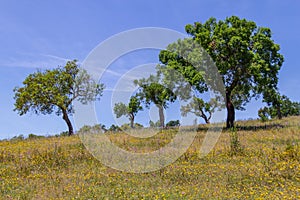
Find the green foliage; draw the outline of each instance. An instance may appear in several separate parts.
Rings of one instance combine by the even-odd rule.
[[[139,111],[143,109],[141,105],[141,103],[140,99],[136,96],[132,96],[130,99],[128,106],[121,102],[120,103],[116,103],[114,107],[114,113],[115,113],[117,118],[119,118],[123,116],[127,116],[129,119],[131,123],[131,128],[135,127],[134,126],[134,120],[136,115]]]
[[[101,132],[106,132],[107,130],[106,126],[103,124],[98,124],[93,127],[93,128],[100,131]]]
[[[50,114],[54,112],[58,115],[63,115],[63,118],[67,124],[69,129],[69,135],[73,134],[73,128],[69,119],[68,115],[74,112],[72,105],[73,100],[77,100],[84,104],[99,99],[104,88],[104,84],[97,84],[85,70],[80,70],[79,66],[76,64],[76,60],[68,61],[64,67],[59,67],[51,70],[39,71],[29,75],[23,82],[23,87],[17,87],[14,89],[15,95],[14,97],[15,101],[15,110],[18,114],[23,115],[30,111],[34,112],[36,114]]]
[[[80,133],[85,133],[89,132],[92,128],[92,127],[88,125],[85,125],[81,127],[78,131]]]
[[[19,134],[21,135],[15,136],[12,138],[10,139],[12,140],[16,140],[17,141],[26,139],[25,138],[23,134]]]
[[[32,134],[32,133],[28,135],[28,139],[33,139],[44,138],[44,136]]]
[[[124,131],[124,130],[128,130],[132,128],[131,125],[132,124],[127,123],[125,124],[124,124],[119,128]],[[144,126],[143,125],[138,123],[134,123],[134,127],[137,128],[143,128]]]
[[[143,128],[144,126],[143,125],[139,123],[135,123],[135,127],[139,128]]]
[[[114,107],[114,113],[115,113],[117,118],[118,118],[124,115],[127,116],[129,114],[128,111],[128,107],[123,103],[116,103]]]
[[[294,102],[290,101],[287,97],[283,100],[283,104],[281,108],[281,112],[283,117],[292,116],[299,116],[300,114],[300,102]]]
[[[148,107],[149,107],[151,103],[153,103],[159,108],[160,127],[164,127],[164,115],[163,110],[167,108],[168,108],[169,102],[174,102],[177,98],[177,97],[173,91],[169,88],[160,83],[160,77],[159,75],[155,76],[151,75],[148,79],[145,79],[135,80],[134,83],[139,86],[139,91],[137,95],[140,99],[142,101],[143,101],[147,108]]]
[[[262,122],[263,122],[267,121],[270,117],[269,112],[269,108],[268,107],[264,107],[260,109],[259,108],[258,115]]]
[[[85,125],[78,130],[79,133],[102,133],[107,131],[107,130],[105,126],[106,125],[99,124],[97,124],[93,126]]]
[[[128,124],[125,124],[121,125],[120,129],[124,130],[123,131],[127,130],[131,128],[130,124],[126,123]]]
[[[237,130],[236,128],[232,128],[229,133],[230,135],[230,155],[238,155],[242,153],[243,153],[243,149],[240,143],[240,142]]]
[[[258,27],[253,21],[249,21],[234,16],[218,21],[213,17],[204,23],[196,22],[193,25],[189,24],[186,27],[186,32],[192,36],[195,42],[202,46],[212,58],[216,65],[224,83],[226,92],[226,104],[228,113],[227,120],[227,127],[233,126],[235,115],[235,109],[243,110],[246,104],[251,98],[255,97],[259,94],[263,93],[266,88],[276,88],[278,80],[278,72],[283,64],[284,58],[279,52],[280,48],[273,40],[270,28]],[[178,70],[191,85],[195,87],[199,93],[205,92],[205,85],[203,82],[203,73],[193,66],[179,55],[176,50],[176,45],[170,45],[167,50],[161,51],[160,56],[160,61],[168,67]],[[185,44],[178,40],[177,44]],[[204,56],[200,52],[198,56]]]
[[[108,131],[115,132],[121,131],[121,128],[118,126],[113,124],[109,127]]]
[[[148,83],[142,83],[142,80],[141,82],[137,84],[140,86],[140,93],[138,94],[143,101],[144,99],[144,103],[148,106],[152,103],[153,103],[162,107],[165,109],[168,108],[168,102],[173,102],[176,100],[176,96],[175,95],[172,91],[171,89],[167,88],[162,84],[156,82]]]
[[[211,99],[210,102],[206,102],[202,99],[195,97],[193,97],[192,101],[188,104],[184,106],[181,107],[181,113],[183,116],[187,116],[188,113],[194,113],[195,115],[200,117],[204,119],[207,124],[209,125],[212,114],[215,110],[218,105],[216,99]]]
[[[280,119],[283,117],[293,116],[297,116],[300,115],[300,103],[298,102],[292,102],[287,96],[283,95],[281,95],[277,92],[272,91],[274,92],[270,93],[264,95],[264,99],[263,101],[267,103],[267,106],[266,106],[262,108],[258,111],[258,115],[262,121],[267,121],[268,119],[272,119],[276,118]]]
[[[151,119],[149,122],[149,126],[152,128],[160,127],[160,120],[159,120],[155,122],[154,123]]]
[[[178,120],[173,120],[169,121],[166,125],[166,127],[173,127],[180,126],[180,121]]]
[[[69,135],[69,132],[68,131],[64,131],[60,133],[59,136],[60,136],[64,137]]]

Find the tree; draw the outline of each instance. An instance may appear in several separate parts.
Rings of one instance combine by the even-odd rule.
[[[258,115],[261,120],[261,121],[265,122],[266,121],[270,118],[270,112],[268,107],[264,107],[260,109],[259,108]]]
[[[137,94],[144,103],[145,103],[146,107],[149,107],[151,103],[154,103],[157,107],[159,111],[159,115],[160,127],[164,128],[165,127],[164,122],[165,121],[164,114],[164,109],[168,108],[168,104],[169,102],[173,102],[176,100],[176,96],[172,91],[171,89],[164,86],[163,84],[159,83],[159,76],[155,76],[151,75],[148,79],[145,79],[135,80],[134,83],[139,86],[139,93]]]
[[[97,84],[85,70],[80,70],[79,66],[76,64],[76,60],[68,61],[64,67],[59,67],[51,70],[39,71],[29,75],[23,82],[24,87],[17,87],[14,89],[15,95],[14,97],[15,101],[15,110],[18,114],[23,115],[30,111],[34,112],[36,114],[50,114],[54,112],[57,116],[62,115],[63,120],[65,121],[68,127],[69,135],[73,135],[73,127],[68,115],[74,112],[72,104],[73,100],[77,100],[84,104],[99,99],[102,94],[104,88],[104,84]]]
[[[278,92],[273,88],[269,89],[265,89],[265,90],[263,93],[263,102],[267,103],[267,104],[270,108],[267,107],[261,110],[259,110],[261,117],[264,113],[265,117],[268,115],[272,118],[274,117],[274,111],[275,111],[278,118],[278,119],[282,119],[282,114],[281,109],[283,101],[284,96],[281,96],[279,92]],[[271,108],[272,106],[272,110]]]
[[[258,115],[262,121],[265,121],[271,118],[272,119],[276,118],[281,119],[282,117],[293,116],[299,116],[300,114],[300,103],[298,102],[292,102],[288,97],[284,95],[280,95],[280,94],[276,92],[277,93],[273,93],[273,95],[267,96],[267,100],[266,97],[264,100],[267,104],[268,105],[262,108],[258,111]],[[271,97],[275,98],[271,102]]]
[[[114,107],[114,113],[115,113],[117,118],[119,118],[122,116],[126,116],[129,118],[130,122],[130,127],[133,128],[134,128],[134,121],[135,117],[138,112],[139,111],[143,109],[141,105],[141,103],[138,97],[134,96],[133,95],[130,99],[129,103],[127,106],[123,103],[116,103]]]
[[[258,27],[255,22],[233,16],[227,18],[223,21],[218,21],[214,18],[210,18],[206,23],[195,22],[194,25],[188,24],[185,28],[187,33],[192,36],[194,41],[203,47],[215,63],[222,78],[225,88],[225,101],[227,113],[226,127],[230,128],[234,126],[235,116],[235,109],[243,110],[245,105],[254,97],[256,97],[260,94],[267,88],[277,88],[278,78],[278,72],[283,64],[284,58],[279,52],[280,48],[271,38],[272,34],[270,28]],[[181,56],[176,55],[167,49],[160,52],[160,61],[167,66],[175,66],[192,85],[197,87],[203,83],[201,79],[202,75],[201,72],[197,71],[186,62]],[[201,77],[197,79],[191,77]]]
[[[212,116],[212,114],[217,106],[217,102],[216,99],[211,99],[210,102],[206,102],[202,99],[195,97],[193,97],[193,99],[190,103],[186,105],[181,107],[181,112],[183,116],[188,116],[186,115],[190,112],[195,114],[195,115],[200,117],[204,119],[205,123],[209,124]]]
[[[149,122],[149,126],[152,128],[155,128],[160,127],[160,120],[159,120],[155,122],[154,123],[151,119]]]

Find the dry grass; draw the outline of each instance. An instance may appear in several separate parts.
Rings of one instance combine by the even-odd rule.
[[[201,158],[197,155],[206,131],[199,131],[192,145],[187,152],[174,163],[158,171],[140,174],[134,174],[117,171],[104,166],[98,161],[86,150],[78,136],[53,138],[43,138],[27,140],[0,141],[0,198],[5,199],[297,199],[300,195],[300,117],[291,117],[278,121],[272,121],[267,124],[255,121],[248,121],[238,122],[238,133],[242,151],[235,155],[231,155],[229,131],[223,131],[213,151],[208,156]],[[176,134],[176,130],[168,130],[150,139],[137,139],[122,133],[115,134],[109,133],[110,139],[119,146],[130,151],[141,152],[156,149],[171,141],[172,137]]]

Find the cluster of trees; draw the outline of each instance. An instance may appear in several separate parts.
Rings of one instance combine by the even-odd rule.
[[[170,121],[166,123],[166,126],[167,128],[172,127],[179,127],[180,125],[180,121],[178,120],[170,120]],[[154,122],[150,120],[149,123],[150,127],[155,128],[160,127],[161,123],[160,125],[160,120],[159,120],[155,122]]]
[[[138,95],[143,102],[148,106],[152,102],[159,108],[160,126],[164,127],[164,122],[163,109],[167,108],[169,103],[173,102],[178,98],[185,100],[190,99],[189,103],[181,108],[182,115],[186,115],[191,112],[200,117],[207,123],[209,123],[213,112],[219,107],[217,99],[212,98],[207,103],[199,96],[209,90],[207,89],[216,89],[212,86],[219,84],[213,81],[207,83],[209,79],[204,77],[211,69],[202,69],[194,65],[195,61],[204,60],[209,63],[209,59],[199,48],[198,52],[190,48],[191,44],[197,43],[208,54],[215,64],[220,75],[225,88],[224,97],[227,114],[226,127],[230,128],[234,126],[235,116],[235,110],[244,110],[247,103],[253,98],[258,98],[261,94],[263,97],[263,101],[267,103],[269,107],[260,112],[259,116],[268,112],[270,116],[274,115],[274,108],[280,118],[288,113],[293,115],[299,111],[298,103],[288,103],[284,99],[287,97],[279,95],[278,90],[277,86],[278,80],[278,73],[284,61],[283,56],[279,53],[280,49],[279,45],[273,41],[271,30],[265,27],[258,27],[255,22],[233,16],[224,20],[217,21],[214,17],[203,23],[197,22],[186,26],[186,31],[192,38],[192,43],[190,38],[181,40],[169,45],[166,50],[160,52],[159,59],[161,63],[157,68],[157,76],[152,75],[147,79],[136,80],[135,82],[140,88]],[[160,84],[172,81],[169,77],[170,70],[174,70],[180,74],[183,78],[179,82],[183,80],[191,86],[193,94],[186,95],[179,92],[178,91],[183,84],[178,82],[178,77],[172,80],[177,82],[172,84]],[[188,56],[181,52],[188,51]],[[274,94],[278,95],[280,98],[274,98]],[[283,111],[284,107],[291,109]],[[163,78],[165,81],[158,81]]]
[[[226,127],[230,128],[234,126],[235,116],[235,110],[244,110],[246,105],[252,98],[256,98],[261,95],[268,106],[259,110],[259,116],[265,119],[269,118],[286,116],[292,114],[299,114],[299,103],[292,102],[285,96],[280,95],[277,87],[279,71],[284,61],[283,57],[279,52],[280,46],[273,41],[271,29],[264,27],[258,27],[255,22],[233,16],[219,21],[212,17],[204,23],[198,22],[186,25],[185,30],[192,37],[176,41],[160,52],[159,57],[160,63],[157,67],[157,74],[138,80],[133,81],[139,88],[135,95],[130,98],[128,104],[122,102],[115,104],[114,111],[117,117],[126,116],[130,121],[130,127],[134,127],[134,121],[137,113],[143,109],[143,104],[147,109],[152,103],[158,107],[159,123],[160,128],[165,126],[164,109],[179,98],[189,103],[181,107],[182,116],[190,112],[200,117],[209,124],[213,111],[222,108],[218,103],[223,98],[227,112]],[[68,115],[73,113],[72,102],[76,99],[84,103],[98,99],[102,94],[105,85],[95,83],[84,70],[80,70],[75,61],[69,61],[65,67],[43,72],[37,72],[28,76],[23,83],[25,87],[15,88],[15,108],[21,116],[31,110],[36,113],[48,114],[54,112],[58,115],[62,115],[69,128],[69,134],[74,133]],[[219,94],[216,98],[212,98],[206,102],[200,97],[208,91],[212,90]],[[212,61],[216,67],[216,72],[211,66]],[[221,84],[216,80],[221,79]],[[196,66],[200,62],[202,66]]]
[[[262,121],[266,121],[267,120],[276,118],[278,119],[282,119],[282,117],[293,116],[299,116],[300,114],[300,103],[298,102],[292,102],[288,97],[284,95],[280,95],[278,92],[273,91],[269,92],[265,97],[263,101],[268,105],[264,107],[260,109],[259,108],[258,115]]]

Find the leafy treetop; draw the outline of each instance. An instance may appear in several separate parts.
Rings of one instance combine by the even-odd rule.
[[[85,70],[81,70],[74,59],[73,61],[68,61],[64,67],[59,67],[51,70],[39,71],[29,75],[23,82],[23,87],[17,87],[14,89],[15,95],[14,97],[15,101],[15,110],[18,114],[23,115],[30,111],[31,111],[37,114],[50,114],[54,112],[58,115],[63,115],[63,118],[67,124],[69,129],[69,135],[73,134],[73,128],[68,115],[73,113],[74,111],[72,104],[73,100],[77,100],[84,104],[99,99],[104,88],[104,84],[97,84]]]

